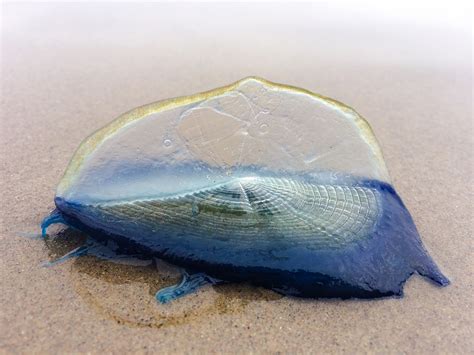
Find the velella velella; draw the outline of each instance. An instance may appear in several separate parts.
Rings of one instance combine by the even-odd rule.
[[[424,248],[411,216],[393,187],[377,141],[367,121],[346,105],[305,90],[250,77],[225,87],[195,95],[162,101],[137,108],[121,116],[86,139],[75,153],[57,189],[55,200],[56,209],[42,222],[43,234],[52,223],[62,223],[82,231],[98,242],[111,240],[133,252],[153,255],[183,268],[182,282],[158,291],[156,300],[165,303],[209,283],[244,281],[288,295],[312,297],[370,298],[402,294],[404,282],[415,272],[444,287],[449,283]],[[85,245],[70,255],[80,255],[88,252]]]

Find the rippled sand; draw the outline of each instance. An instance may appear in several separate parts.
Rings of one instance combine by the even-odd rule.
[[[119,352],[132,351],[179,352],[315,352],[466,352],[473,349],[472,164],[473,143],[470,52],[469,35],[461,30],[377,19],[363,20],[363,11],[339,12],[322,7],[265,5],[220,6],[128,5],[12,5],[4,6],[2,48],[2,91],[0,141],[1,176],[0,283],[0,352]],[[119,264],[89,256],[46,269],[41,264],[76,247],[85,236],[56,228],[59,236],[45,240],[25,237],[39,232],[38,223],[53,207],[54,190],[75,148],[84,137],[125,111],[142,104],[166,98],[191,94],[230,83],[249,75],[258,75],[273,81],[299,86],[335,98],[352,106],[370,121],[380,142],[395,186],[414,218],[427,249],[453,284],[441,290],[416,276],[407,281],[404,298],[366,301],[307,300],[284,297],[264,289],[234,284],[204,287],[197,293],[167,305],[157,305],[152,295],[159,287],[174,283],[179,277],[175,268],[157,261]]]

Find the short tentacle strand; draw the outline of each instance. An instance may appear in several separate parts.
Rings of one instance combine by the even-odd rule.
[[[52,225],[55,224],[59,224],[59,223],[67,225],[67,224],[63,217],[61,213],[58,209],[54,209],[42,222],[41,224],[41,228],[42,232],[41,233],[42,237],[46,237],[47,233],[47,228]]]
[[[211,277],[204,273],[188,274],[187,272],[183,272],[183,276],[181,281],[179,284],[170,286],[162,289],[157,292],[155,296],[156,300],[160,303],[164,304],[193,292],[199,288],[205,285],[210,284],[215,284],[220,281]]]
[[[91,248],[91,244],[89,243],[85,243],[87,244],[81,246],[74,249],[68,253],[57,259],[52,261],[43,263],[43,266],[48,267],[54,266],[62,263],[68,260],[81,256],[87,255],[89,252]]]

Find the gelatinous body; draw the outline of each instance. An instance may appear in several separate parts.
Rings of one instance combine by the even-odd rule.
[[[335,101],[298,89],[271,83],[258,78],[248,78],[227,87],[198,95],[165,101],[138,108],[122,116],[87,139],[77,151],[58,188],[55,200],[57,209],[43,224],[44,229],[51,223],[64,223],[79,229],[98,239],[112,239],[135,250],[156,255],[193,272],[185,275],[181,284],[158,293],[157,298],[163,302],[186,293],[205,283],[223,281],[248,281],[287,294],[319,297],[374,297],[401,294],[404,281],[415,271],[441,285],[449,284],[424,249],[410,214],[391,185],[380,149],[367,122],[353,110]]]

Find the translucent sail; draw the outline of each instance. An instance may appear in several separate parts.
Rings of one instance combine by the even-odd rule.
[[[260,79],[248,78],[226,88],[189,98],[183,98],[142,107],[123,116],[88,139],[77,152],[65,177],[58,190],[58,195],[71,199],[79,198],[94,201],[114,199],[133,199],[153,195],[160,196],[205,187],[216,182],[226,181],[229,176],[241,176],[249,173],[249,166],[276,173],[280,176],[300,174],[326,174],[336,176],[350,176],[389,182],[389,177],[378,144],[367,122],[353,110],[337,102],[305,91],[270,83]],[[186,169],[174,169],[171,174],[166,166],[194,165],[194,176]]]

